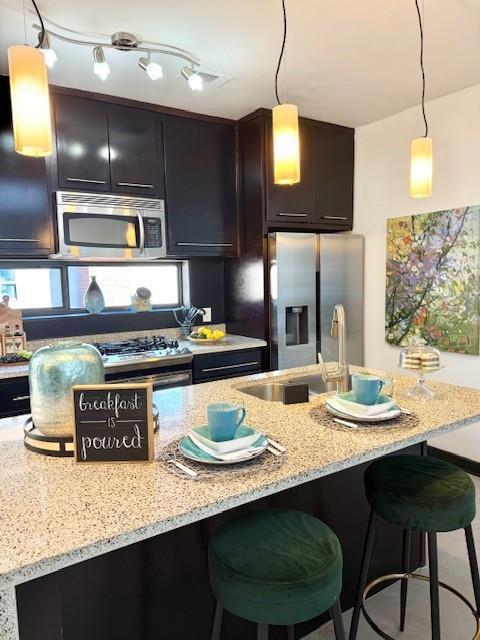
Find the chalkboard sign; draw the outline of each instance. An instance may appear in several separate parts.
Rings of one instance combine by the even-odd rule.
[[[103,385],[78,385],[73,387],[74,414],[75,418],[74,433],[74,442],[75,460],[80,463],[89,462],[138,462],[153,461],[153,417],[152,386],[148,384],[105,384]]]

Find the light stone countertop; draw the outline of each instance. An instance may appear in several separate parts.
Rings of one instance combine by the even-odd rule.
[[[155,401],[160,411],[160,432],[156,437],[156,458],[153,464],[111,464],[77,465],[73,460],[45,457],[26,450],[21,439],[23,418],[13,418],[0,421],[0,634],[2,640],[16,639],[14,585],[75,563],[174,529],[260,498],[350,467],[480,420],[480,390],[429,382],[436,393],[435,405],[407,400],[404,391],[414,383],[411,377],[395,376],[396,400],[404,407],[412,409],[421,421],[416,428],[399,427],[370,430],[333,429],[315,422],[310,415],[311,408],[324,402],[326,396],[316,396],[309,404],[287,405],[263,401],[238,391],[237,387],[265,380],[282,380],[318,372],[318,366],[300,368],[167,390],[155,393]],[[219,479],[192,481],[180,478],[168,472],[158,460],[159,448],[197,424],[204,424],[207,404],[221,400],[245,403],[249,424],[267,432],[288,447],[288,456],[283,465],[273,470]]]
[[[223,353],[245,349],[262,348],[267,346],[267,342],[263,340],[238,335],[228,334],[224,339],[215,344],[199,344],[186,340],[179,339],[179,346],[182,348],[187,348],[195,355],[214,353]],[[8,379],[18,377],[24,377],[28,376],[29,364],[19,364],[17,365],[10,365],[0,366],[0,379]],[[55,340],[50,341],[55,343]]]

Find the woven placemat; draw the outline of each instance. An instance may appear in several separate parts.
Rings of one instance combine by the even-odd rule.
[[[168,471],[179,477],[190,480],[200,480],[222,478],[245,475],[258,472],[267,472],[278,468],[283,464],[287,457],[287,453],[274,453],[271,451],[272,447],[267,448],[262,454],[250,460],[235,464],[221,465],[207,464],[199,463],[185,457],[181,452],[179,448],[179,443],[182,438],[179,438],[162,448],[159,455],[160,460]],[[199,474],[195,478],[186,474],[174,464],[172,464],[172,460],[177,461]],[[279,438],[274,438],[277,442]]]
[[[387,421],[379,422],[356,422],[356,430],[368,429],[370,431],[377,431],[395,428],[414,428],[418,426],[420,422],[419,418],[414,414],[409,414],[401,413],[398,417]],[[353,428],[334,421],[336,417],[326,409],[325,405],[313,407],[310,413],[311,417],[323,426],[339,430],[351,431]],[[345,421],[355,422],[353,418],[344,418]],[[343,419],[339,417],[337,419]]]

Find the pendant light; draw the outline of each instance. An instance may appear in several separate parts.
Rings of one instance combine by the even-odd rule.
[[[421,12],[419,7],[418,0],[415,0],[415,4],[418,18],[420,34],[420,65],[422,77],[422,98],[421,102],[423,118],[425,126],[425,133],[423,137],[412,140],[411,145],[410,176],[410,193],[413,198],[423,198],[430,197],[432,193],[433,153],[433,143],[432,138],[428,136],[428,124],[425,107],[425,93],[426,83],[423,54],[424,54],[424,36]]]
[[[38,10],[35,0],[32,0],[41,24],[42,33],[36,48],[26,45],[11,46],[8,50],[8,62],[15,150],[20,154],[35,157],[49,156],[52,152],[52,135],[47,70],[45,58],[40,49],[45,31],[42,19]]]
[[[274,167],[274,183],[281,185],[291,185],[300,182],[300,154],[298,112],[297,106],[293,104],[282,104],[279,98],[278,89],[278,78],[285,47],[287,31],[287,22],[285,0],[282,0],[284,30],[283,39],[275,76],[275,92],[278,105],[273,108],[272,113],[273,141]]]

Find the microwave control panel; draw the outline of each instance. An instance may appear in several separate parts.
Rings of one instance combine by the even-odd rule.
[[[145,248],[153,248],[162,247],[162,223],[161,219],[157,218],[150,218],[146,217],[143,221],[144,222],[145,238]]]

